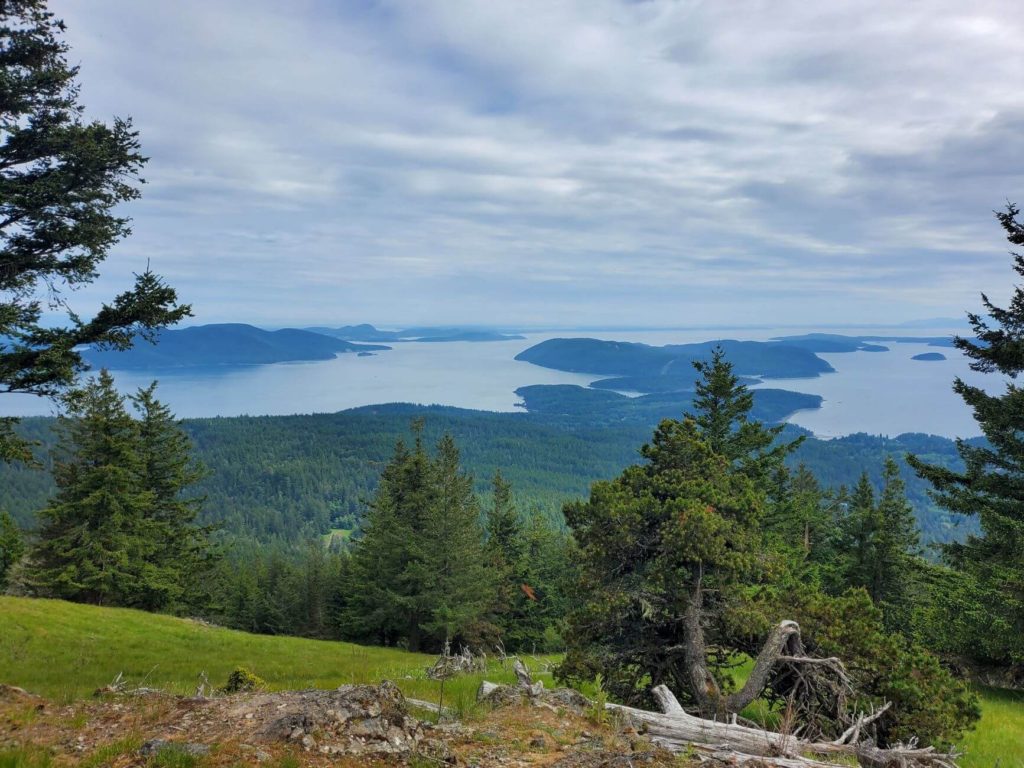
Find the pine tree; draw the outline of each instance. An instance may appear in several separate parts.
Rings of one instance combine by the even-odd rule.
[[[471,478],[460,472],[458,450],[448,435],[438,445],[436,459],[431,459],[424,447],[420,424],[416,424],[414,449],[410,451],[403,443],[397,444],[394,456],[382,473],[380,484],[364,521],[363,536],[354,543],[341,630],[348,637],[386,643],[404,642],[410,650],[440,647],[446,638],[454,639],[483,617],[493,586],[485,568],[483,532]]]
[[[175,292],[148,270],[137,278],[135,286],[103,306],[92,319],[83,319],[70,309],[66,293],[96,280],[98,266],[113,245],[129,234],[129,220],[115,214],[121,204],[138,197],[139,172],[145,161],[130,120],[115,119],[111,125],[84,121],[77,80],[78,68],[68,65],[63,23],[47,10],[45,0],[4,0],[0,9],[0,244],[0,392],[27,392],[51,396],[67,392],[85,366],[79,351],[82,345],[105,345],[126,349],[140,332],[151,339],[155,330],[190,315],[189,307],[177,305]],[[31,460],[27,443],[12,430],[16,419],[0,418],[0,461]],[[42,322],[44,308],[65,312],[66,327]]]
[[[781,464],[785,457],[804,441],[802,436],[791,442],[773,445],[785,426],[765,427],[760,421],[751,421],[748,416],[753,407],[753,395],[734,373],[732,364],[726,360],[724,350],[718,346],[713,349],[710,361],[695,361],[693,365],[700,375],[696,382],[692,413],[688,414],[694,421],[700,434],[713,452],[728,459],[751,477],[765,482]]]
[[[0,593],[6,588],[8,575],[12,567],[20,561],[25,551],[25,545],[23,537],[17,524],[8,512],[0,509]]]
[[[446,433],[438,444],[434,468],[438,490],[436,503],[429,511],[423,533],[428,574],[427,587],[432,600],[429,618],[423,624],[423,629],[434,636],[434,646],[446,640],[465,637],[482,618],[493,595],[495,585],[493,576],[486,567],[484,548],[484,536],[477,499],[473,491],[473,478],[461,472],[458,448],[450,435]]]
[[[40,513],[41,527],[30,561],[29,580],[38,592],[72,600],[159,610],[181,603],[203,604],[207,601],[190,592],[210,567],[206,529],[194,525],[199,501],[181,498],[199,474],[190,454],[191,445],[167,408],[155,398],[155,385],[140,391],[133,399],[142,419],[133,420],[109,373],[103,369],[72,402],[70,414],[60,419],[61,441],[59,448],[65,457],[57,460],[54,475],[58,491],[48,507]]]
[[[986,661],[1005,664],[1024,662],[1024,390],[1013,380],[1024,371],[1024,287],[1015,286],[1009,304],[1001,308],[982,293],[984,312],[967,314],[975,337],[956,337],[953,344],[970,359],[972,370],[1009,377],[1002,394],[991,394],[958,378],[952,386],[970,408],[987,441],[982,445],[958,439],[956,446],[966,468],[961,472],[930,464],[915,455],[907,458],[912,467],[934,486],[936,502],[953,513],[978,517],[982,534],[969,536],[963,543],[949,545],[945,550],[947,561],[962,572],[968,580],[959,592],[956,613],[970,617],[975,631],[961,652]],[[1019,207],[1009,203],[1005,211],[995,213],[1011,245],[1024,246],[1024,224],[1018,221]],[[1024,278],[1024,253],[1012,252],[1014,273]]]
[[[161,609],[179,601],[201,606],[209,600],[204,577],[209,574],[213,555],[209,541],[210,528],[197,526],[196,520],[203,502],[201,496],[187,495],[191,487],[205,475],[205,469],[193,458],[191,441],[166,405],[157,400],[155,392],[157,383],[153,382],[150,386],[139,390],[131,399],[138,414],[137,448],[140,460],[139,481],[142,489],[150,494],[151,505],[145,516],[150,538],[159,545],[149,554],[147,566],[155,573],[162,572],[164,588],[145,596],[140,607],[150,610]]]
[[[40,531],[31,558],[29,580],[38,591],[55,597],[98,604],[135,605],[147,588],[161,589],[159,574],[155,584],[144,583],[152,574],[139,567],[154,548],[144,519],[152,504],[152,494],[142,489],[139,480],[142,464],[138,449],[136,424],[126,410],[124,400],[116,391],[110,373],[101,370],[99,378],[88,383],[75,403],[71,418],[61,417],[62,449],[69,455],[56,463],[54,474],[58,492],[48,507],[40,512]]]

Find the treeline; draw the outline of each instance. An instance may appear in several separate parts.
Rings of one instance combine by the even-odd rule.
[[[196,457],[210,470],[195,486],[195,493],[206,498],[199,519],[237,537],[295,545],[333,529],[355,531],[395,443],[407,430],[411,418],[425,418],[424,439],[433,444],[447,432],[459,443],[464,466],[475,478],[474,490],[485,500],[490,494],[489,480],[499,469],[514,488],[522,510],[544,515],[561,525],[561,505],[567,500],[585,495],[594,481],[614,475],[636,459],[638,449],[651,434],[651,428],[631,423],[605,427],[522,414],[507,414],[439,407],[389,405],[330,414],[277,417],[240,417],[186,420],[181,424],[193,443]],[[888,456],[897,461],[925,544],[960,540],[976,529],[976,523],[938,508],[928,494],[929,485],[908,468],[903,459],[908,452],[953,469],[962,468],[954,440],[912,433],[891,438],[859,434],[827,441],[807,438],[786,461],[793,469],[803,462],[824,487],[854,486],[864,470],[879,488],[883,464]],[[36,527],[36,515],[54,491],[52,474],[17,464],[0,465],[0,509],[7,509],[25,530]],[[45,469],[51,469],[55,419],[25,418],[18,433],[41,444],[37,454]],[[787,426],[786,436],[804,433]]]

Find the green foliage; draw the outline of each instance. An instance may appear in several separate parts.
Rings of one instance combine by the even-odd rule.
[[[220,690],[224,693],[232,694],[230,693],[249,692],[266,688],[266,681],[265,681],[245,667],[236,667],[227,678],[227,682]]]
[[[8,575],[12,567],[20,561],[25,551],[25,543],[20,530],[13,518],[6,511],[0,510],[0,593],[6,588]]]
[[[466,638],[472,633],[478,633],[493,589],[484,558],[484,535],[471,478],[460,472],[458,451],[452,438],[445,434],[438,443],[435,457],[428,455],[418,426],[412,451],[400,441],[391,462],[384,469],[376,496],[370,505],[361,538],[354,543],[350,570],[347,576],[347,602],[342,612],[344,633],[350,637],[369,639],[388,644],[401,641],[414,651],[424,648],[439,649],[446,639]]]
[[[410,417],[425,416],[424,439],[431,443],[449,431],[459,444],[465,468],[477,479],[475,490],[489,506],[490,480],[498,469],[514,487],[517,505],[524,516],[543,515],[562,526],[561,507],[567,499],[586,494],[592,481],[614,476],[635,459],[637,449],[653,431],[643,425],[618,422],[606,427],[564,422],[528,414],[469,411],[450,408],[389,405],[330,414],[188,420],[181,425],[193,442],[195,455],[211,471],[195,485],[195,493],[207,499],[199,521],[219,525],[230,537],[297,543],[334,529],[357,530],[367,500],[373,497],[382,467],[388,462],[396,440],[407,432]],[[955,469],[958,459],[954,441],[925,435],[905,435],[892,439],[860,434],[831,440],[806,439],[791,456],[791,466],[803,463],[823,487],[853,486],[865,469],[876,487],[881,487],[884,459],[890,455],[902,464],[905,452],[917,453],[932,461]],[[0,508],[6,508],[25,530],[36,527],[35,514],[54,491],[51,474],[0,463]],[[903,467],[902,476],[926,543],[961,538],[976,525],[937,508],[927,495],[928,483]],[[53,445],[53,419],[30,418],[23,421],[18,432],[27,439]]]
[[[587,713],[588,719],[596,725],[605,725],[608,721],[608,711],[605,706],[608,702],[608,694],[604,686],[604,679],[602,674],[598,673],[595,677],[591,686],[589,685],[585,695],[591,700],[591,705]]]
[[[54,467],[58,493],[40,515],[42,523],[29,561],[27,583],[37,593],[91,603],[136,606],[152,610],[180,603],[188,586],[202,575],[207,532],[192,525],[197,511],[194,503],[179,501],[180,493],[196,477],[187,442],[165,407],[154,399],[153,386],[141,392],[135,400],[142,417],[138,422],[129,415],[110,375],[105,370],[74,398],[71,418],[62,418],[62,457]]]
[[[789,443],[776,442],[785,426],[766,427],[760,421],[749,419],[754,405],[754,396],[733,372],[733,365],[727,360],[722,346],[715,346],[711,351],[711,360],[699,360],[692,364],[700,376],[695,383],[695,394],[690,415],[694,420],[701,435],[713,452],[728,459],[741,471],[763,482],[804,439],[800,437]]]
[[[187,306],[177,306],[175,292],[149,271],[137,277],[135,286],[101,307],[95,318],[85,321],[71,310],[63,293],[93,281],[110,248],[129,233],[128,220],[113,213],[118,205],[138,197],[139,172],[145,161],[130,120],[115,119],[111,125],[85,121],[78,101],[77,68],[67,65],[68,45],[62,40],[64,24],[47,11],[44,0],[11,0],[0,5],[0,74],[3,84],[3,119],[0,131],[0,257],[5,269],[0,270],[0,391],[57,395],[66,392],[84,366],[79,350],[83,344],[126,348],[138,332],[148,336],[159,327],[174,323],[190,313]],[[0,461],[28,460],[28,445],[13,431],[14,419],[0,420]],[[62,327],[41,323],[44,307],[65,312],[67,325]]]
[[[884,485],[877,502],[867,473],[863,474],[854,491],[846,512],[839,517],[838,535],[831,561],[833,591],[840,592],[849,587],[864,588],[875,604],[883,610],[888,627],[904,626],[910,610],[910,602],[916,587],[914,577],[923,565],[919,558],[919,536],[912,510],[907,500],[896,462],[891,457],[886,459],[883,475]]]
[[[1003,664],[1024,662],[1024,391],[1012,379],[1024,371],[1024,287],[1016,286],[1008,306],[999,308],[982,293],[984,314],[967,314],[976,338],[957,337],[953,342],[971,361],[972,370],[1009,377],[1002,395],[994,395],[956,378],[953,388],[971,409],[987,440],[983,445],[959,441],[957,447],[963,461],[964,471],[956,471],[930,463],[924,457],[909,457],[916,471],[934,485],[937,502],[955,514],[978,516],[982,533],[945,549],[947,561],[963,572],[971,586],[957,594],[965,601],[954,610],[975,616],[978,620],[960,652],[984,661]],[[1019,209],[1012,204],[996,215],[1011,245],[1024,245],[1024,226],[1017,220]],[[1013,271],[1024,277],[1024,254],[1013,253]]]
[[[940,665],[937,657],[902,636],[885,631],[880,611],[864,590],[852,590],[837,598],[792,587],[779,589],[780,596],[768,611],[774,614],[784,613],[798,621],[807,650],[814,655],[841,658],[852,677],[857,694],[853,706],[864,711],[890,700],[893,706],[877,723],[879,743],[888,744],[917,737],[924,743],[943,744],[956,741],[979,717],[978,701],[968,686]],[[780,692],[784,700],[786,690]]]

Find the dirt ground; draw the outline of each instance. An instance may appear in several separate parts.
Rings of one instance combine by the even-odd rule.
[[[342,692],[321,691],[237,694],[200,699],[153,693],[135,696],[109,695],[62,705],[14,688],[0,686],[0,753],[18,754],[24,762],[3,763],[31,768],[34,755],[56,767],[125,768],[132,766],[173,766],[177,768],[215,768],[250,765],[266,768],[296,768],[308,766],[426,766],[585,768],[684,767],[691,762],[657,748],[626,724],[594,721],[564,709],[518,705],[476,712],[464,722],[433,724],[413,717],[397,689],[364,685]]]

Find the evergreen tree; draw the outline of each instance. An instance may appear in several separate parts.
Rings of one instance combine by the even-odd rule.
[[[149,493],[150,505],[145,516],[149,534],[158,545],[149,556],[149,567],[163,571],[167,576],[167,586],[162,591],[145,596],[140,607],[150,610],[162,609],[175,602],[203,605],[210,600],[204,577],[210,572],[212,554],[209,539],[211,528],[197,526],[196,520],[203,502],[202,497],[184,494],[205,475],[204,468],[193,458],[191,441],[166,405],[157,400],[155,393],[157,384],[155,380],[150,386],[139,390],[131,399],[138,414],[137,450],[140,461],[139,478],[141,489]]]
[[[484,551],[484,533],[480,520],[480,511],[471,476],[462,473],[458,448],[450,435],[446,433],[438,443],[434,470],[438,491],[435,505],[428,510],[425,529],[422,534],[425,546],[427,574],[427,593],[432,599],[427,620],[423,622],[423,629],[433,635],[433,645],[471,633],[484,615],[494,592],[495,580],[487,568]]]
[[[0,510],[0,593],[6,588],[8,575],[11,569],[23,557],[25,550],[25,544],[20,530],[16,522],[6,511]]]
[[[875,493],[866,472],[862,474],[851,499],[849,511],[842,524],[841,540],[836,555],[839,561],[838,582],[833,584],[833,590],[838,593],[853,586],[865,589],[873,602],[881,608],[890,627],[896,626],[898,617],[905,617],[910,607],[908,602],[915,585],[915,576],[919,571],[919,534],[912,509],[906,499],[904,486],[897,463],[888,456],[884,464],[882,492],[876,503]]]
[[[766,428],[761,422],[748,420],[753,404],[753,395],[734,373],[732,364],[726,360],[724,350],[719,346],[713,350],[710,361],[695,361],[693,365],[700,375],[696,382],[692,413],[688,414],[694,421],[699,433],[713,452],[726,458],[747,474],[760,481],[766,481],[781,464],[785,457],[804,441],[802,436],[788,443],[773,445],[784,428],[784,424]]]
[[[54,475],[58,493],[40,514],[41,526],[29,565],[29,581],[41,593],[72,600],[156,610],[171,607],[180,602],[205,603],[187,593],[208,568],[207,530],[194,526],[198,501],[181,499],[181,494],[198,478],[189,443],[166,407],[156,400],[153,386],[143,390],[134,399],[142,419],[133,420],[109,373],[104,370],[71,401],[71,414],[60,419],[62,458],[57,459]]]
[[[144,568],[145,559],[160,544],[151,540],[145,516],[152,505],[152,493],[143,490],[138,480],[143,466],[138,450],[137,425],[125,409],[124,399],[116,392],[111,375],[102,370],[98,379],[89,382],[75,402],[71,418],[61,417],[62,449],[69,455],[56,463],[54,473],[58,491],[50,505],[40,512],[40,531],[31,557],[30,581],[38,591],[56,597],[97,604],[136,605],[141,592],[166,590],[164,574]]]
[[[814,475],[804,464],[800,464],[794,472],[784,465],[776,469],[770,489],[769,501],[764,524],[765,530],[775,534],[784,546],[797,553],[805,560],[819,560],[825,556],[821,550],[830,534],[831,520],[824,493]]]
[[[138,197],[139,172],[145,161],[130,120],[115,119],[112,125],[85,121],[78,101],[77,68],[68,65],[63,23],[47,11],[45,0],[4,0],[0,8],[0,246],[0,391],[55,395],[65,392],[85,366],[78,350],[83,344],[127,348],[139,332],[151,338],[156,328],[169,325],[190,314],[188,306],[177,306],[175,292],[149,271],[138,277],[134,288],[119,295],[89,320],[84,320],[71,310],[64,292],[94,281],[109,249],[129,233],[128,220],[113,213],[120,204]],[[0,418],[0,461],[30,460],[29,445],[12,430],[16,419]],[[42,324],[43,307],[66,312],[67,327]]]
[[[961,472],[930,464],[920,457],[908,456],[908,461],[919,474],[934,485],[936,502],[953,513],[978,517],[982,534],[969,536],[965,542],[946,547],[946,559],[967,577],[957,595],[956,614],[972,617],[973,630],[960,652],[994,663],[1024,662],[1024,390],[1013,380],[1024,371],[1024,287],[1015,286],[1008,306],[998,306],[982,293],[984,312],[967,314],[975,337],[956,337],[953,344],[970,359],[972,370],[1009,377],[1002,394],[992,394],[957,377],[952,387],[970,408],[987,441],[981,444],[958,440],[956,446],[966,468]],[[1009,203],[1005,211],[995,213],[1011,245],[1024,246],[1024,224],[1018,221],[1019,207]],[[1014,273],[1024,278],[1024,253],[1012,252]]]
[[[743,595],[739,585],[759,567],[758,525],[763,499],[748,476],[734,469],[728,458],[713,451],[694,420],[664,421],[641,452],[646,464],[628,467],[617,480],[596,482],[587,501],[566,505],[565,517],[580,548],[574,611],[570,613],[566,635],[567,655],[557,674],[564,679],[589,680],[601,672],[610,693],[627,702],[643,701],[652,685],[664,684],[693,701],[702,702],[706,692],[695,688],[691,672],[694,646],[703,665],[704,646],[721,646],[724,617]],[[703,618],[704,631],[695,636],[693,617]],[[701,681],[701,688],[718,690],[719,681]]]
[[[522,588],[528,579],[524,527],[512,497],[511,488],[498,470],[492,480],[493,505],[487,516],[487,557],[495,587],[491,611],[493,620],[507,649],[514,650],[522,647],[523,634],[527,628],[523,625],[525,601],[529,601]]]
[[[458,451],[449,435],[441,439],[436,460],[430,458],[423,444],[420,424],[415,426],[415,445],[411,451],[400,441],[391,462],[384,469],[377,492],[364,519],[363,536],[354,543],[341,632],[350,637],[386,643],[404,642],[410,649],[439,648],[446,638],[455,639],[483,617],[492,588],[485,569],[483,533],[471,479],[460,472]]]

